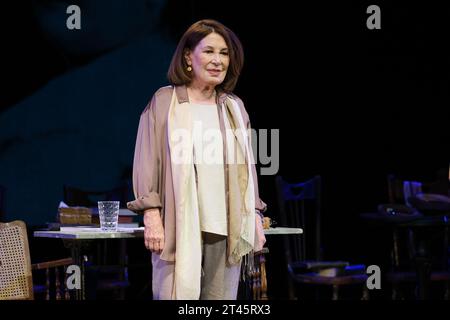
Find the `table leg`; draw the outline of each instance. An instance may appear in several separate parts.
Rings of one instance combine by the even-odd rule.
[[[85,289],[86,288],[85,281],[85,264],[88,260],[87,256],[83,255],[82,248],[86,245],[83,241],[77,240],[72,240],[64,239],[63,241],[65,248],[70,248],[71,252],[71,256],[74,262],[80,269],[80,289],[75,291],[75,300],[86,300]]]

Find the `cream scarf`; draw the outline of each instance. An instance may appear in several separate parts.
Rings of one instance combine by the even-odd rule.
[[[188,102],[179,105],[175,90],[174,89],[168,116],[168,133],[176,214],[176,246],[174,283],[172,298],[178,300],[199,299],[201,287],[202,242],[193,157],[192,117]],[[228,264],[237,264],[242,257],[253,250],[255,233],[255,212],[254,183],[251,168],[251,156],[250,139],[239,106],[233,98],[227,97],[220,107],[227,132],[225,142],[225,160],[228,167],[228,190],[229,194],[228,203],[228,235],[227,242]]]

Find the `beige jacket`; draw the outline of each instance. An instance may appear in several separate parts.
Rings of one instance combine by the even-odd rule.
[[[168,113],[174,88],[169,86],[158,89],[141,115],[136,142],[133,169],[133,187],[136,200],[129,202],[127,205],[130,210],[141,213],[150,208],[159,208],[163,219],[165,238],[165,245],[160,258],[167,261],[175,261],[176,241],[176,229],[175,204],[167,130]],[[254,164],[252,170],[255,186],[255,208],[261,212],[266,211],[266,205],[259,197],[257,178]],[[189,102],[186,86],[182,86],[175,87],[178,103]],[[241,100],[234,96],[240,106],[243,118],[250,129],[250,123],[248,115]],[[225,137],[225,127],[222,112],[218,112],[222,136]],[[226,97],[225,92],[219,96],[217,107],[221,106]],[[229,165],[225,164],[226,171]],[[226,180],[226,191],[228,184]]]

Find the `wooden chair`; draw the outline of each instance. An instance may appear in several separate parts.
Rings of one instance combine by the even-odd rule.
[[[443,175],[440,169],[436,175],[436,180],[431,182],[427,181],[414,181],[411,179],[405,179],[404,177],[400,177],[394,174],[388,174],[387,179],[388,197],[389,203],[398,204],[406,204],[410,205],[409,200],[404,196],[408,193],[411,197],[418,193],[428,193],[444,195],[449,196],[449,183],[450,181],[444,173]],[[407,192],[408,187],[411,191]]]
[[[255,272],[251,275],[252,279],[252,284],[253,300],[268,300],[267,291],[267,284],[266,263],[265,265],[266,260],[265,256],[269,253],[269,248],[264,248],[260,251],[255,253],[254,259],[255,261]]]
[[[44,293],[46,301],[50,299],[53,295],[56,300],[66,299],[70,299],[71,296],[65,285],[66,275],[64,268],[74,263],[71,258],[45,262],[31,265],[26,224],[22,221],[14,221],[9,223],[0,223],[0,300],[34,300],[35,294]],[[45,270],[45,274],[46,280],[44,285],[39,286],[37,285],[33,286],[32,270]],[[54,279],[50,279],[53,274]]]
[[[268,300],[267,289],[267,280],[265,259],[265,255],[269,253],[268,248],[263,248],[262,250],[254,253],[250,253],[243,258],[240,278],[238,299],[243,300]]]
[[[303,235],[294,237],[285,237],[285,254],[288,266],[288,271],[292,280],[301,285],[326,286],[332,286],[332,300],[339,300],[339,288],[342,286],[356,285],[362,287],[362,299],[368,299],[368,291],[366,285],[367,276],[364,271],[355,273],[350,271],[355,269],[346,262],[342,261],[323,261],[323,256],[321,240],[321,177],[317,176],[305,182],[297,183],[289,183],[282,179],[279,175],[276,179],[276,184],[280,214],[280,225],[291,227],[298,227],[303,229]],[[335,270],[339,272],[334,275],[329,274],[325,276],[320,271],[320,267],[325,268],[331,271]]]
[[[444,288],[443,299],[450,300],[450,270],[448,261],[449,257],[449,227],[445,222],[445,215],[442,221],[437,217],[425,217],[405,223],[392,224],[391,267],[385,278],[392,286],[391,298],[395,300],[408,299],[407,288],[415,290],[415,298],[421,299],[428,295],[423,283],[419,286],[420,281],[435,285],[442,282]],[[391,174],[387,176],[388,199],[390,204],[413,206],[414,202],[406,195],[415,196],[422,192],[431,192],[445,195],[448,189],[448,184],[439,180],[432,182],[421,182],[406,180]],[[434,252],[430,252],[430,248],[434,248]],[[425,270],[426,274],[422,274]]]

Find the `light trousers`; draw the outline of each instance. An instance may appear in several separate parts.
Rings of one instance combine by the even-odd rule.
[[[203,243],[201,289],[200,300],[236,300],[238,289],[241,263],[232,266],[226,265],[226,236],[203,232],[202,235]],[[170,262],[161,260],[159,255],[152,253],[152,260],[153,271],[152,280],[153,300],[169,300],[171,299],[174,282],[174,276],[175,262]]]

